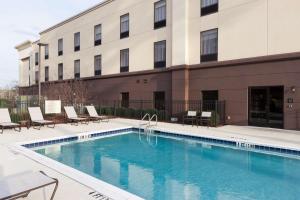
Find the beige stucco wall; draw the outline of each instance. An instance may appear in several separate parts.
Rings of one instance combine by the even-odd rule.
[[[300,47],[297,41],[297,35],[300,35],[300,13],[298,9],[300,6],[300,1],[296,0],[290,0],[285,2],[274,0],[219,0],[219,12],[211,15],[200,17],[200,1],[190,1],[189,24],[189,32],[190,36],[189,43],[189,58],[190,64],[200,64],[200,32],[211,29],[218,28],[219,34],[219,61],[232,60],[236,59],[287,53],[296,52],[300,51]]]
[[[94,76],[94,56],[102,54],[102,75],[119,74],[120,66],[120,49],[130,48],[130,72],[148,70],[153,69],[154,55],[153,44],[158,41],[167,40],[167,67],[186,64],[200,64],[200,32],[211,29],[218,28],[219,34],[219,61],[230,60],[300,51],[299,39],[300,31],[300,13],[298,9],[300,5],[300,0],[279,1],[275,0],[219,0],[219,12],[201,17],[200,12],[200,0],[193,1],[187,0],[167,0],[167,27],[157,30],[153,30],[154,14],[154,4],[157,0],[116,0],[47,32],[41,34],[40,42],[49,44],[49,60],[44,60],[44,51],[42,47],[41,80],[44,81],[44,67],[49,65],[50,80],[58,80],[58,63],[64,63],[64,79],[74,78],[74,60],[81,59],[81,77]],[[120,40],[120,15],[130,13],[130,37]],[[34,61],[34,53],[39,50],[34,43],[28,52],[20,52],[20,60],[27,54],[31,57],[31,80],[31,84],[35,83],[34,74],[36,68]],[[102,45],[94,48],[94,26],[102,23]],[[74,52],[74,35],[77,31],[81,33],[81,48],[80,52]],[[27,75],[25,71],[26,67],[21,67],[24,64],[20,61],[20,82],[22,86],[26,85]],[[58,42],[60,38],[64,38],[64,56],[57,57]]]
[[[117,0],[106,5],[75,20],[46,33],[41,34],[41,42],[49,44],[50,59],[45,61],[42,56],[42,68],[49,65],[50,71],[50,80],[57,80],[57,67],[59,63],[64,63],[64,79],[74,78],[74,60],[80,59],[81,63],[81,77],[88,77],[94,75],[94,56],[102,54],[102,75],[119,73],[120,69],[120,50],[130,48],[130,72],[144,70],[149,70],[154,68],[153,47],[155,41],[167,40],[167,67],[171,65],[171,44],[168,40],[171,34],[170,23],[170,15],[171,11],[170,0],[167,1],[167,27],[156,30],[153,29],[154,19],[154,1],[134,0],[121,1]],[[127,13],[130,15],[130,34],[129,38],[120,40],[120,16]],[[102,45],[94,47],[94,26],[102,23]],[[81,32],[81,50],[78,52],[74,52],[74,33]],[[59,37],[64,39],[64,55],[57,57],[58,41]]]

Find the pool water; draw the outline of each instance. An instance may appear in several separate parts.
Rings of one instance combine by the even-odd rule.
[[[191,140],[175,139],[163,137],[156,137],[152,137],[149,142],[144,135],[140,136],[136,133],[122,135],[82,142],[78,142],[60,145],[51,146],[35,151],[39,153],[92,176],[149,200],[160,200],[164,199],[177,200],[181,199],[192,200],[196,199],[207,200],[291,200],[300,199],[300,160],[228,148],[217,146],[212,146]]]

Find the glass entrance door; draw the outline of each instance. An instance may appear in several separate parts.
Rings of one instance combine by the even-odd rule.
[[[283,92],[284,86],[275,86],[273,87],[255,87],[249,88],[249,125],[266,127],[279,128],[283,128],[283,101],[284,97]]]

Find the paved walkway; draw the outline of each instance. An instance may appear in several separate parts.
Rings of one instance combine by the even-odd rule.
[[[95,123],[91,123],[88,125],[72,126],[67,124],[57,125],[56,129],[44,128],[40,130],[30,129],[28,130],[24,128],[21,133],[15,132],[11,130],[6,130],[2,136],[0,133],[0,179],[3,177],[25,171],[37,171],[42,170],[51,176],[58,178],[60,182],[59,188],[56,195],[56,200],[74,199],[79,200],[86,200],[95,199],[88,194],[93,191],[93,190],[59,173],[28,158],[21,154],[17,154],[9,149],[7,145],[19,142],[29,141],[37,139],[50,138],[60,136],[72,135],[78,133],[105,130],[130,126],[138,126],[139,121],[135,120],[119,119],[115,119],[107,123],[104,122],[99,124]],[[258,143],[262,143],[270,145],[300,149],[300,131],[292,131],[271,129],[250,127],[226,126],[218,128],[194,127],[188,125],[184,126],[179,124],[159,123],[158,125],[158,129],[172,132],[177,132],[185,134],[199,135],[218,138],[244,141]],[[38,200],[49,199],[50,187],[44,190],[40,190],[29,195],[27,199]],[[102,193],[106,191],[98,191]]]

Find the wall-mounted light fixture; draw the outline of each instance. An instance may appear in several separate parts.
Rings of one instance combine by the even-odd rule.
[[[294,93],[296,92],[296,90],[295,86],[292,86],[291,88],[291,92]]]

